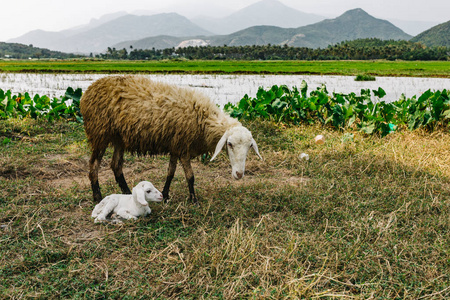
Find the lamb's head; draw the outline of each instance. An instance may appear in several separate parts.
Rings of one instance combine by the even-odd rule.
[[[232,177],[235,179],[240,179],[244,176],[245,168],[246,157],[250,148],[253,148],[256,153],[262,161],[262,158],[260,154],[256,143],[252,136],[251,132],[246,128],[242,126],[237,126],[231,128],[226,131],[219,141],[217,145],[211,161],[216,157],[225,144],[226,145],[228,154],[232,168]]]
[[[132,193],[134,201],[144,206],[147,206],[149,201],[159,202],[163,200],[163,196],[161,192],[156,189],[153,185],[153,184],[147,181],[142,181],[133,188]]]

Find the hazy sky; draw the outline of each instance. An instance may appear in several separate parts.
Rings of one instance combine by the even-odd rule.
[[[6,0],[2,1],[0,8],[0,41],[4,41],[21,35],[35,29],[41,29],[49,31],[58,31],[87,23],[93,18],[97,18],[103,15],[120,11],[132,12],[142,10],[150,11],[155,13],[168,12],[176,12],[187,17],[199,15],[223,16],[257,2],[260,0],[112,0]],[[350,9],[361,8],[376,18],[422,21],[445,22],[450,19],[450,2],[445,0],[303,0],[279,0],[284,4],[300,11],[322,15],[332,18],[337,16]]]

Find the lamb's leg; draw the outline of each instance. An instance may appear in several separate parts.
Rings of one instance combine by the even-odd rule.
[[[102,197],[100,188],[98,180],[98,173],[101,161],[102,158],[106,149],[107,148],[104,148],[100,149],[94,149],[91,156],[89,164],[90,164],[90,168],[89,177],[91,183],[91,187],[93,192],[93,197],[94,201],[98,203],[99,202],[101,201],[103,197]]]
[[[108,196],[103,201],[104,204],[101,210],[98,214],[96,218],[95,217],[95,222],[107,221],[106,220],[107,216],[114,210],[118,203],[119,202],[117,198]]]
[[[101,202],[97,204],[94,208],[93,213],[92,211],[91,217],[95,218],[100,214],[101,214],[102,211],[105,205],[105,203],[106,202],[102,201]]]
[[[122,218],[127,220],[132,219],[136,220],[137,218],[137,217],[131,214],[130,213],[127,209],[123,208],[121,209],[119,209],[116,214],[117,214],[118,217]]]
[[[167,201],[169,197],[169,192],[170,186],[176,170],[178,157],[171,155],[168,169],[168,173],[163,191],[162,193],[163,195],[164,202],[168,202]]]
[[[191,165],[190,161],[190,157],[181,157],[180,160],[183,167],[186,179],[188,184],[190,195],[189,199],[195,203],[193,204],[197,204],[197,199],[195,194],[194,183],[194,174]]]
[[[114,151],[111,163],[111,167],[114,173],[115,177],[115,179],[121,189],[123,194],[131,194],[131,192],[127,184],[123,174],[123,168],[122,170],[123,164],[124,149],[123,145],[118,144],[114,146]]]

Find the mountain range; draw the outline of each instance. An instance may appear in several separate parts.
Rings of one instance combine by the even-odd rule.
[[[118,49],[127,48],[131,46],[139,49],[163,48],[179,47],[181,42],[192,41],[195,46],[195,42],[216,46],[267,45],[265,44],[294,46],[296,47],[323,48],[342,41],[364,38],[377,38],[387,40],[391,39],[396,40],[408,40],[412,37],[387,21],[374,18],[361,9],[353,9],[336,18],[324,20],[317,23],[296,28],[284,28],[273,26],[255,26],[227,35],[210,36],[204,37],[199,36],[187,38],[176,38],[168,36],[163,36],[151,37],[139,40],[131,41],[124,41],[113,46]]]
[[[92,52],[104,52],[106,48],[122,41],[129,39],[139,39],[151,36],[168,34],[178,37],[189,35],[210,35],[211,33],[201,28],[190,21],[186,18],[176,13],[166,13],[150,16],[141,16],[126,14],[113,19],[109,21],[101,22],[100,25],[78,30],[68,30],[61,32],[48,32],[40,30],[33,31],[18,38],[7,41],[15,43],[32,44],[36,46],[64,52],[87,53]]]
[[[105,52],[108,47],[144,49],[151,48],[161,49],[175,47],[182,45],[227,45],[232,46],[243,45],[286,44],[291,46],[308,47],[314,48],[323,47],[343,41],[361,38],[400,39],[408,40],[412,37],[388,21],[374,18],[361,9],[350,10],[335,19],[326,19],[321,16],[304,13],[286,6],[277,0],[263,0],[226,17],[217,19],[201,18],[190,20],[185,17],[175,13],[169,13],[150,15],[133,15],[122,12],[104,16],[85,25],[58,32],[51,32],[40,30],[36,30],[14,39],[7,41],[16,43],[29,44],[39,47],[66,52],[80,53]]]

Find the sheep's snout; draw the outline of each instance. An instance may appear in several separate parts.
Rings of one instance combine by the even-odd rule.
[[[237,180],[241,179],[244,177],[245,169],[245,156],[236,158],[235,156],[233,157],[232,158],[230,154],[230,159],[232,168],[232,172],[231,173],[233,178]]]
[[[242,179],[244,176],[244,171],[238,171],[233,170],[232,173],[232,177],[236,180]]]
[[[241,179],[243,179],[241,178],[245,175],[244,174],[243,172],[237,172],[233,173],[233,175],[234,179],[238,180]]]
[[[153,188],[153,189],[150,196],[148,200],[155,202],[161,202],[163,199],[163,195],[160,191],[155,188]]]
[[[156,198],[155,202],[161,202],[163,200],[163,196],[162,193],[159,193],[159,194]]]

